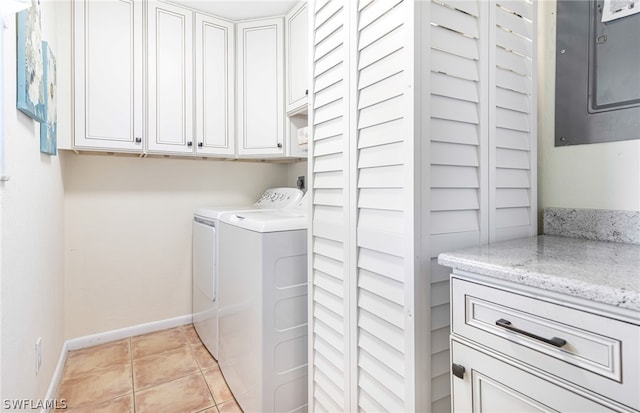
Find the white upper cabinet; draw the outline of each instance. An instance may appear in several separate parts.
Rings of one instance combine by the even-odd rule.
[[[232,23],[205,15],[196,12],[195,17],[195,106],[197,154],[234,155],[235,148],[234,123],[234,88],[235,70],[234,29]]]
[[[78,148],[105,150],[116,150],[122,152],[143,152],[143,96],[142,2],[135,0],[115,0],[93,1],[86,0],[73,2],[75,32],[74,43],[75,58],[74,63],[75,107],[74,146]]]
[[[274,18],[237,23],[238,77],[237,91],[238,103],[237,119],[238,139],[238,155],[284,155],[284,132],[283,41],[283,22],[281,18]]]
[[[156,152],[192,153],[194,144],[193,111],[193,12],[170,4],[155,2],[149,2],[148,10],[148,151]]]
[[[286,99],[287,113],[297,112],[306,110],[308,89],[308,27],[307,2],[302,2],[293,9],[286,17],[285,35],[286,41]]]

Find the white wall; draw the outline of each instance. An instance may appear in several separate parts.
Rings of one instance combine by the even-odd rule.
[[[0,260],[1,292],[1,353],[2,399],[28,398],[36,400],[44,398],[62,348],[64,331],[64,287],[63,234],[64,224],[63,191],[59,157],[39,154],[39,124],[16,110],[16,19],[11,16],[6,21],[8,27],[4,34],[3,50],[4,74],[3,81],[7,172],[11,180],[0,185],[1,247]],[[41,7],[43,39],[50,42],[55,54],[56,46],[52,2],[43,2]],[[34,346],[38,337],[42,337],[42,366],[40,372],[36,377],[34,362]]]
[[[66,337],[71,338],[184,315],[191,313],[191,223],[193,211],[198,207],[208,205],[250,204],[268,187],[287,185],[287,165],[278,164],[130,157],[102,155],[78,155],[68,152],[63,155],[63,171],[65,192],[66,240]]]
[[[295,163],[287,164],[287,177],[286,186],[292,187],[296,187],[297,183],[298,176],[305,176],[305,186],[307,185],[308,177],[307,168],[309,163],[305,160],[306,161],[300,161]]]
[[[539,208],[556,207],[607,209],[640,211],[640,140],[636,140],[560,147],[554,147],[555,65],[556,1],[540,1],[539,50],[538,141],[538,174]]]

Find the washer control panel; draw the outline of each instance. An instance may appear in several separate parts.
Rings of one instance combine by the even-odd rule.
[[[277,209],[295,205],[303,196],[302,191],[296,188],[288,188],[273,188],[266,190],[255,204],[257,208],[261,208]]]

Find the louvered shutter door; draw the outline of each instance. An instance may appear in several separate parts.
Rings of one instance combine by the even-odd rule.
[[[494,46],[490,49],[491,72],[490,98],[491,105],[490,122],[490,213],[490,241],[495,242],[529,236],[537,234],[536,213],[536,152],[534,58],[536,47],[534,40],[535,7],[531,1],[517,0],[505,0],[491,3],[491,32]]]
[[[310,410],[321,412],[349,411],[349,301],[349,257],[347,249],[349,234],[348,117],[348,71],[347,0],[327,0],[311,3],[312,80],[310,122],[310,188],[312,199],[312,209],[310,239],[310,340],[309,366],[310,380]]]
[[[427,57],[430,71],[423,70],[424,76],[428,76],[430,97],[428,123],[428,150],[424,163],[428,165],[428,178],[429,204],[423,207],[430,216],[429,227],[431,334],[431,412],[450,411],[449,340],[449,279],[450,269],[437,264],[438,253],[480,244],[488,240],[487,175],[488,106],[486,102],[488,79],[487,53],[482,51],[481,45],[487,41],[487,18],[482,1],[446,1],[430,2],[430,48]]]
[[[406,300],[413,287],[413,221],[412,210],[413,183],[412,149],[413,133],[410,127],[412,108],[411,96],[406,96],[412,81],[412,73],[406,70],[412,66],[412,49],[407,50],[407,37],[406,20],[412,15],[411,0],[360,0],[354,26],[355,50],[352,55],[355,62],[352,68],[355,88],[351,155],[353,178],[357,184],[351,188],[355,211],[355,249],[357,278],[355,315],[357,326],[353,358],[356,364],[357,398],[352,410],[376,412],[386,411],[401,412],[414,410],[411,391],[413,383],[413,326],[411,318],[407,318],[406,311],[411,312],[413,303]]]

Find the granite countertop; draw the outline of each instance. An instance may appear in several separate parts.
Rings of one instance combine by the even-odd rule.
[[[520,239],[440,254],[438,258],[439,264],[457,269],[586,299],[633,310],[640,311],[640,245],[587,240],[556,236],[545,235],[536,237]]]

